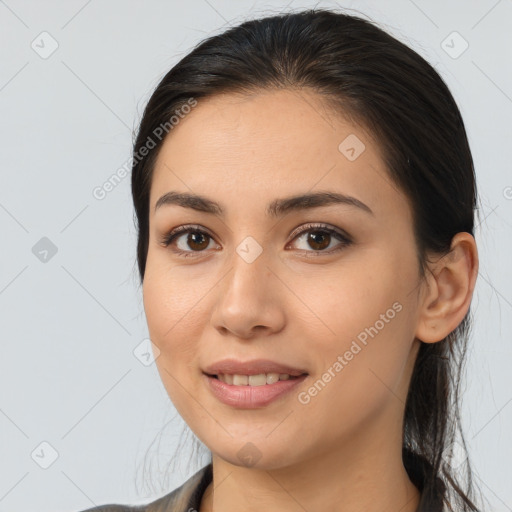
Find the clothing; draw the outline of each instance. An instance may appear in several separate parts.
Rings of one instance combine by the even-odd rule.
[[[154,501],[144,505],[133,506],[119,505],[115,504],[103,505],[81,511],[82,512],[198,512],[202,497],[208,485],[212,482],[213,476],[213,472],[212,463],[209,463],[194,474],[183,484],[168,494]]]

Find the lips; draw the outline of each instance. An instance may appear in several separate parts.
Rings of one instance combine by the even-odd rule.
[[[214,397],[223,404],[238,409],[256,409],[266,407],[278,400],[290,399],[290,395],[308,378],[306,374],[298,377],[291,377],[286,380],[281,380],[265,385],[232,385],[223,381],[218,378],[203,374],[202,379],[206,386]],[[224,378],[228,375],[224,373]]]
[[[243,362],[232,358],[219,361],[208,366],[203,369],[204,373],[211,376],[215,376],[219,374],[240,375],[253,375],[273,373],[288,374],[291,376],[300,376],[308,373],[305,369],[299,368],[269,360],[263,359],[256,359]]]

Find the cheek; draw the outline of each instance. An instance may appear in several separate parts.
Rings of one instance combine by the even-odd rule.
[[[351,339],[362,333],[380,319],[380,315],[388,313],[387,317],[394,319],[396,312],[392,306],[400,297],[400,290],[394,275],[390,275],[389,268],[380,270],[378,262],[367,259],[367,264],[363,261],[351,263],[347,261],[346,265],[335,268],[328,272],[324,270],[310,273],[302,277],[297,274],[293,280],[293,291],[300,301],[295,301],[297,310],[304,311],[299,318],[294,316],[295,321],[305,323],[307,317],[310,330],[317,333],[313,338],[326,348],[341,349],[350,343]]]
[[[386,382],[392,380],[393,376],[399,374],[400,367],[407,357],[410,346],[408,340],[410,329],[410,320],[404,305],[391,294],[382,296],[376,293],[371,297],[365,297],[364,301],[353,295],[350,300],[346,299],[329,302],[329,312],[324,311],[324,319],[329,329],[328,335],[320,336],[319,330],[313,329],[311,324],[309,338],[313,340],[321,362],[319,370],[332,368],[337,361],[343,368],[338,365],[333,369],[339,374],[343,373],[352,384],[356,384],[361,378],[366,380],[376,378],[371,376],[373,370],[378,376],[381,372]]]
[[[155,361],[160,377],[170,399],[173,404],[187,423],[194,423],[194,418],[190,416],[190,394],[196,395],[194,388],[196,384],[195,375],[198,370],[194,362],[197,355],[197,347],[194,341],[200,338],[200,334],[194,329],[194,325],[199,326],[197,319],[198,310],[197,299],[189,290],[185,283],[176,282],[177,271],[173,276],[173,271],[162,267],[158,270],[153,266],[147,269],[143,284],[143,301],[150,339],[158,347],[159,353]]]
[[[304,353],[311,352],[311,343],[315,346],[317,377],[322,380],[316,388],[323,389],[323,384],[328,382],[325,387],[338,392],[328,398],[336,403],[357,408],[374,404],[399,387],[413,340],[415,311],[410,290],[414,275],[413,265],[409,271],[404,262],[396,266],[401,268],[400,274],[389,259],[374,258],[372,264],[352,266],[350,272],[338,272],[327,278],[297,280],[294,289],[309,308],[308,319],[295,316],[295,320],[302,324],[303,339],[310,341],[302,346]]]
[[[190,278],[190,274],[183,270],[180,265],[171,265],[161,255],[148,259],[143,286],[143,295],[144,307],[149,330],[156,339],[162,343],[162,350],[165,350],[165,345],[176,342],[181,339],[191,340],[190,336],[177,336],[177,333],[186,328],[191,329],[196,322],[193,320],[201,306],[201,299],[206,295],[209,288],[207,276],[199,283]]]
[[[400,409],[405,402],[404,384],[408,379],[406,368],[411,345],[408,341],[409,323],[409,316],[405,308],[380,308],[373,304],[367,304],[368,309],[357,311],[357,315],[352,316],[349,311],[340,312],[332,326],[338,334],[336,341],[329,343],[321,337],[315,337],[316,352],[319,362],[317,372],[299,398],[298,412],[303,413],[314,419],[315,424],[323,426],[325,437],[335,439],[343,431],[346,435],[356,432],[365,424],[370,425],[386,410]],[[388,322],[380,318],[381,310]],[[340,421],[332,420],[340,417]]]
[[[194,340],[200,338],[199,334],[195,332],[194,325],[198,325],[194,318],[197,314],[197,308],[193,305],[198,302],[188,291],[188,287],[182,286],[174,280],[172,270],[162,268],[157,270],[153,265],[146,272],[143,284],[143,295],[144,307],[150,338],[159,351],[156,364],[164,385],[173,403],[180,400],[180,388],[191,379],[191,372],[195,370],[192,366],[193,359],[196,355]]]

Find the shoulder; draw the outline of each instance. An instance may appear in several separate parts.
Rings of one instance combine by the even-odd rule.
[[[193,475],[179,487],[175,489],[170,493],[150,503],[143,505],[134,506],[115,504],[102,505],[80,511],[81,512],[188,512],[192,508],[197,512],[204,492],[212,480],[212,464],[210,463],[202,468]]]

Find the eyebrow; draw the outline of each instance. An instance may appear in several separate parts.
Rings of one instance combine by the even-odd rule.
[[[364,203],[355,197],[331,191],[320,191],[322,192],[307,193],[274,200],[267,205],[266,214],[271,217],[277,217],[282,216],[292,211],[297,211],[336,204],[342,204],[352,206],[358,208],[374,216],[374,212]],[[170,191],[163,195],[157,200],[154,210],[155,212],[161,207],[165,205],[177,205],[185,208],[189,208],[197,211],[212,214],[221,217],[225,216],[225,210],[223,206],[217,202],[204,196],[183,192]]]

